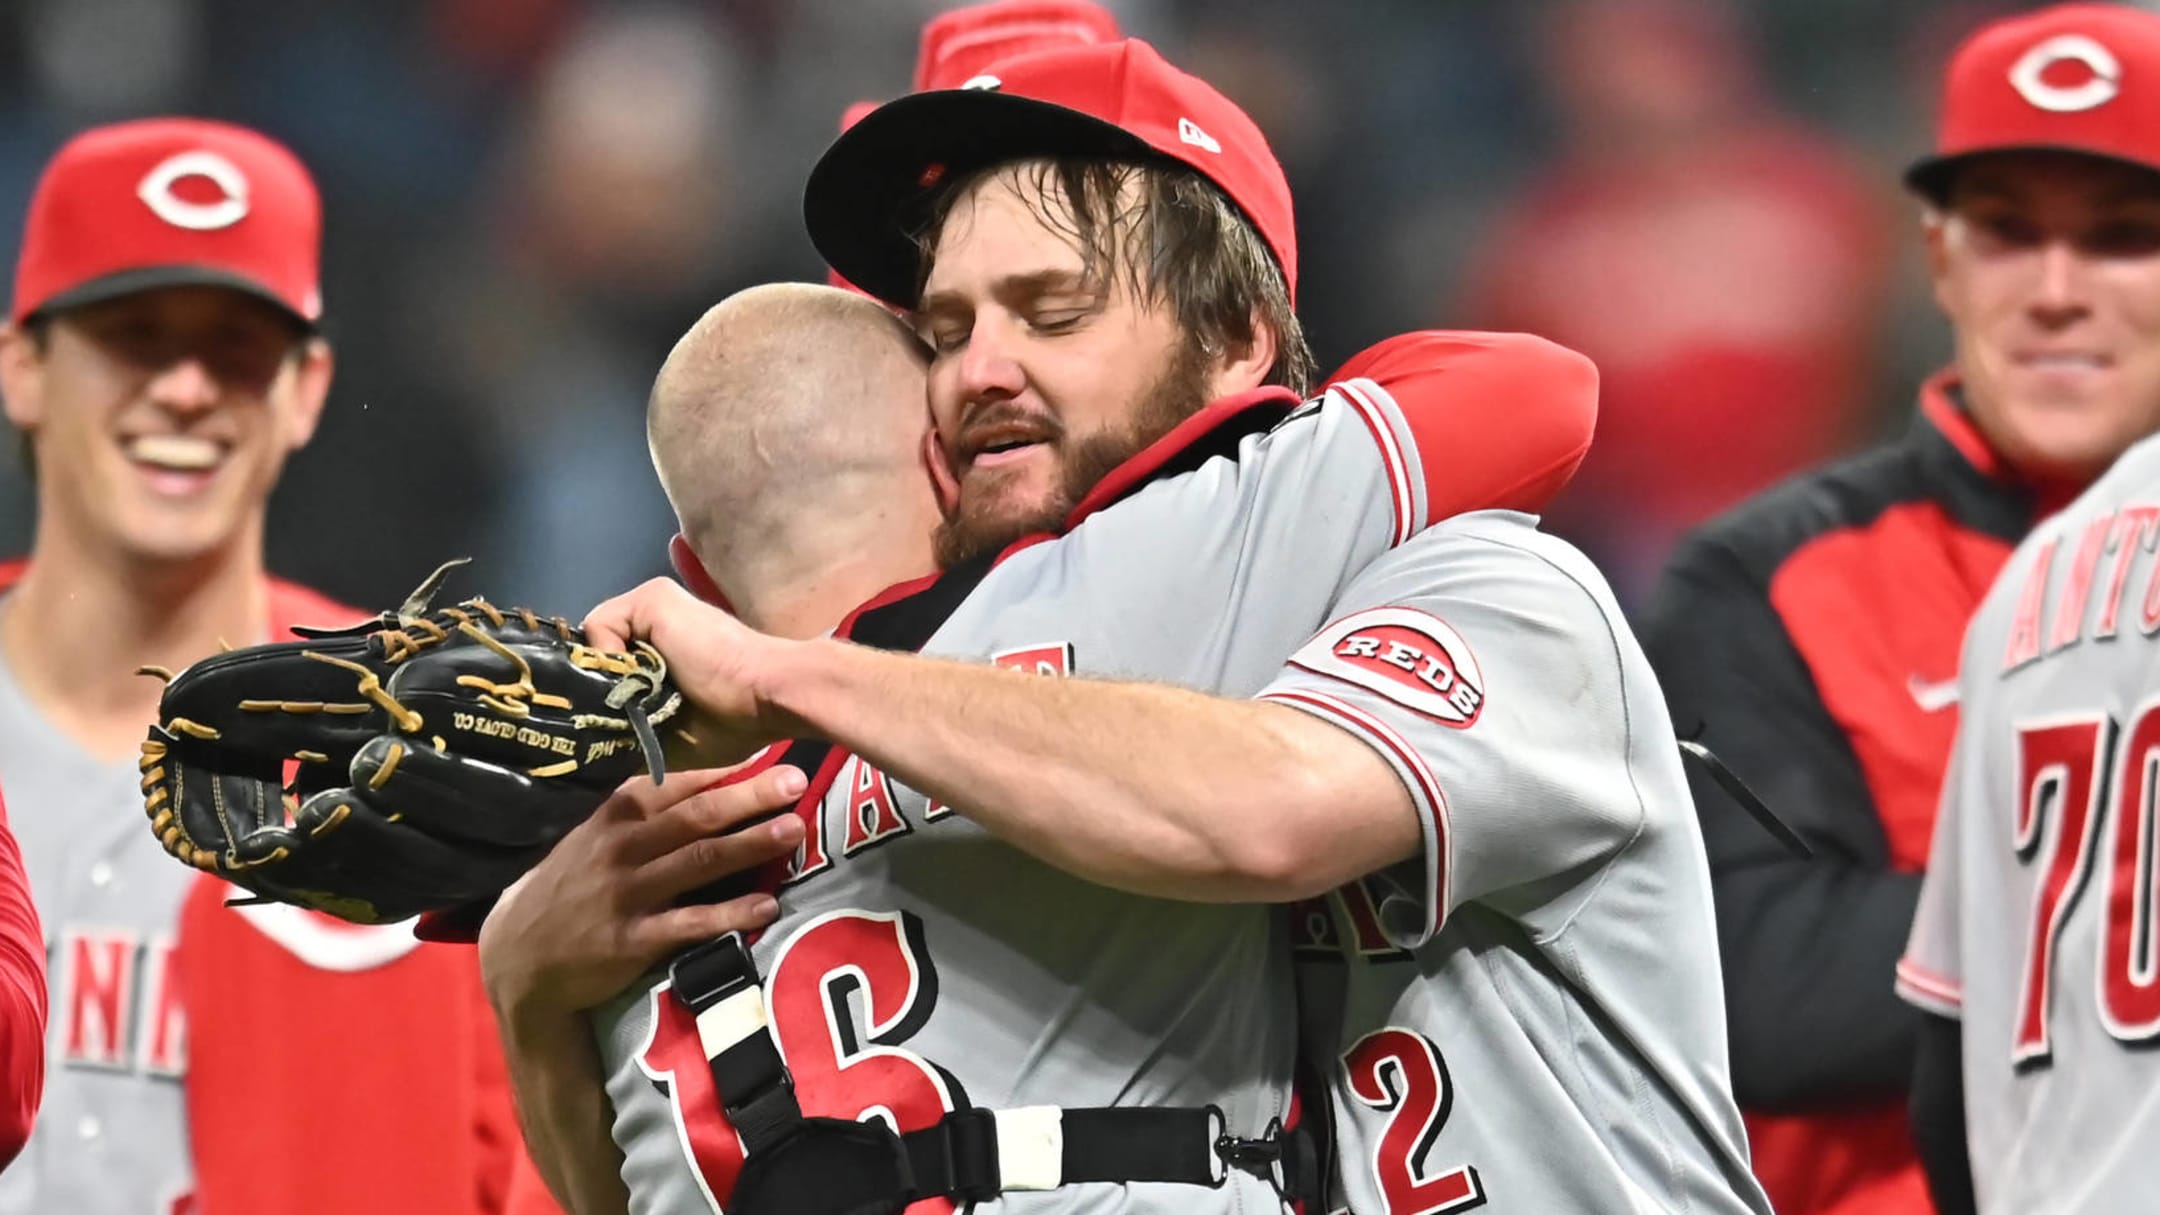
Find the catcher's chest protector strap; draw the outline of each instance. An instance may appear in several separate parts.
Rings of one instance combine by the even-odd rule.
[[[1231,1137],[1219,1108],[1064,1108],[1051,1106],[953,1111],[931,1127],[898,1135],[876,1120],[859,1123],[804,1116],[766,1016],[760,976],[740,934],[728,934],[679,956],[671,966],[671,996],[694,1016],[719,1100],[740,1136],[746,1163],[729,1208],[745,1215],[875,1215],[900,1212],[909,1202],[940,1195],[959,1201],[986,1201],[1008,1191],[1040,1191],[1083,1182],[1158,1182],[1220,1187],[1231,1167],[1250,1171],[1270,1181],[1286,1198],[1314,1202],[1322,1170],[1310,1136],[1275,1126],[1260,1140]]]

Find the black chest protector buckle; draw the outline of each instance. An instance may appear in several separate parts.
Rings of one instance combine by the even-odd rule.
[[[1069,1184],[1155,1182],[1219,1188],[1235,1170],[1267,1180],[1286,1201],[1308,1195],[1318,1174],[1309,1137],[1272,1124],[1259,1140],[1230,1136],[1218,1108],[1065,1108],[1042,1106],[998,1111],[969,1108],[949,1112],[934,1125],[900,1134],[882,1120],[855,1121],[805,1115],[765,1015],[761,981],[744,939],[731,933],[680,954],[671,965],[671,997],[693,1015],[721,1105],[742,1142],[745,1163],[726,1205],[732,1215],[898,1215],[914,1200],[941,1195],[966,1203],[991,1200],[1008,1191],[1053,1189]]]
[[[855,1121],[812,1117],[800,1119],[788,1133],[748,1155],[726,1207],[737,1215],[900,1215],[916,1192],[915,1176],[902,1140],[882,1121]]]

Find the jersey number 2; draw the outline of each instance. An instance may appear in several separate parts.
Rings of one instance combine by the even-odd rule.
[[[1363,1036],[1341,1059],[1352,1099],[1389,1117],[1366,1165],[1372,1172],[1373,1184],[1385,1202],[1385,1215],[1436,1215],[1472,1210],[1488,1201],[1476,1168],[1465,1166],[1436,1171],[1424,1163],[1451,1112],[1453,1091],[1439,1048],[1422,1035],[1406,1029],[1385,1028]]]
[[[2013,845],[2020,862],[2046,866],[2035,891],[2016,1022],[2013,1062],[2020,1067],[2044,1065],[2051,1055],[2049,1011],[2056,941],[2098,862],[2103,916],[2096,980],[2096,1001],[2105,1029],[2120,1042],[2143,1042],[2160,1035],[2160,940],[2156,940],[2155,902],[2160,900],[2160,869],[2155,863],[2156,794],[2160,794],[2160,697],[2143,704],[2118,739],[2115,723],[2103,715],[2025,724],[2017,729]]]
[[[771,1027],[795,1083],[798,1100],[805,1115],[857,1120],[877,1116],[901,1132],[931,1127],[954,1106],[954,1088],[936,1067],[898,1046],[922,1028],[936,1002],[937,980],[918,920],[906,914],[841,911],[816,917],[787,940],[775,957],[766,986]],[[693,1018],[662,987],[651,993],[654,1034],[638,1060],[647,1076],[666,1086],[683,1144],[717,1215],[745,1163],[740,1141],[718,1102]],[[947,1199],[927,1199],[909,1205],[907,1215],[944,1215],[955,1209]],[[860,1023],[851,1008],[851,999],[860,1003]]]

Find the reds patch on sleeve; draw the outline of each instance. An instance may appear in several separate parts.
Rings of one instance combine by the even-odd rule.
[[[1466,641],[1446,623],[1426,613],[1403,607],[1382,607],[1359,612],[1331,624],[1289,659],[1292,665],[1370,690],[1426,717],[1457,729],[1474,724],[1486,699],[1482,673]]]

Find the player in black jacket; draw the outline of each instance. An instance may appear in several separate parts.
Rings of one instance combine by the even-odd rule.
[[[1892,995],[1892,972],[1911,921],[1956,718],[1954,677],[1963,627],[2015,543],[2042,514],[2066,502],[2137,438],[2160,427],[2160,140],[2143,116],[2160,106],[2160,17],[2088,4],[2053,9],[1989,26],[1964,47],[1951,66],[1937,153],[1907,178],[1929,208],[1924,227],[1931,281],[1954,334],[1953,366],[1922,389],[1920,416],[1908,437],[1777,488],[1691,535],[1673,559],[1643,633],[1683,731],[1692,727],[1814,845],[1812,861],[1788,857],[1712,788],[1696,789],[1717,893],[1737,1096],[1750,1107],[1756,1166],[1781,1213],[1926,1212],[1930,1207],[1904,1121],[1923,1017]]]

